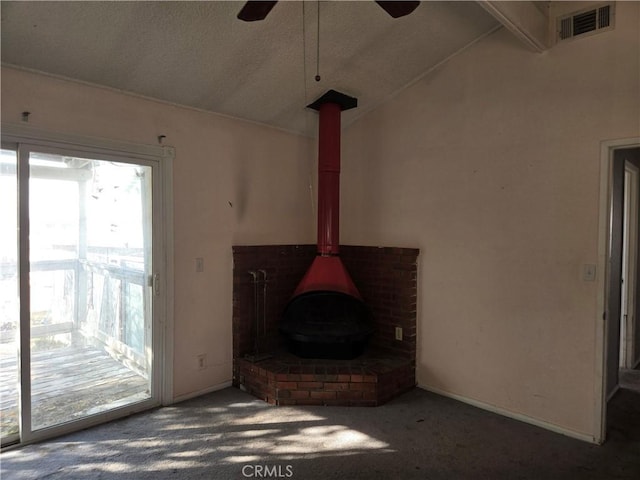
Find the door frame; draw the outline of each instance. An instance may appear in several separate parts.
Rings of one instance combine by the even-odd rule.
[[[626,309],[627,315],[626,319],[621,318],[621,323],[624,322],[624,336],[621,335],[621,340],[625,345],[621,347],[621,352],[624,352],[622,368],[634,368],[640,363],[639,354],[636,350],[635,339],[637,335],[638,323],[637,313],[638,309],[636,294],[638,290],[638,234],[638,217],[640,205],[639,190],[640,168],[627,160],[625,164],[625,179],[623,245],[623,277],[625,281],[623,285],[623,294],[626,301],[621,307]],[[627,189],[627,174],[629,175],[628,190]],[[626,263],[624,260],[626,250]]]
[[[606,319],[610,317],[608,313],[609,287],[610,281],[609,255],[611,232],[611,215],[613,192],[613,173],[614,155],[616,150],[640,147],[640,137],[601,141],[600,146],[600,178],[598,242],[597,253],[598,257],[597,268],[602,274],[598,275],[597,288],[597,306],[595,322],[595,351],[594,414],[594,442],[600,444],[604,442],[606,438],[607,395],[607,377],[606,373],[607,351]],[[619,324],[620,318],[615,319]]]
[[[20,146],[68,150],[78,154],[99,156],[103,158],[119,158],[154,165],[153,188],[160,193],[160,201],[154,200],[152,224],[157,226],[158,234],[153,237],[154,261],[153,290],[154,322],[155,326],[153,355],[158,359],[154,361],[152,398],[155,405],[167,405],[173,403],[173,202],[172,193],[174,148],[169,146],[144,145],[117,141],[101,138],[67,134],[43,130],[27,125],[2,123],[2,144],[17,146],[18,166],[18,176],[28,174],[28,162],[20,161],[21,151]],[[150,407],[149,401],[127,407],[116,408],[102,414],[77,421],[32,432],[29,424],[21,425],[19,445],[25,444],[68,433],[112,420]],[[21,290],[28,285],[28,263],[19,260]],[[21,319],[21,349],[28,348],[29,324]],[[21,380],[30,375],[30,364],[21,361],[20,368]],[[28,213],[24,211],[19,214],[18,220],[21,228],[28,228]],[[19,242],[19,256],[28,259],[28,242]],[[28,305],[29,299],[21,297],[21,318],[29,313],[23,306]],[[30,398],[21,398],[21,410],[30,411]],[[19,189],[19,202],[28,201],[28,191]],[[28,358],[27,354],[20,358]]]

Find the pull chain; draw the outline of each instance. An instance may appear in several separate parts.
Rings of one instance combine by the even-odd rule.
[[[321,79],[319,72],[320,54],[320,0],[317,0],[317,40],[316,63],[316,74],[315,79],[318,83]]]

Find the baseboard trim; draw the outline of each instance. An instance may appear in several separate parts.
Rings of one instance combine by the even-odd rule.
[[[594,436],[579,432],[574,431],[549,422],[501,408],[484,402],[436,388],[417,384],[418,387],[430,392],[459,401],[490,412],[529,424],[560,434],[579,440],[593,444],[599,444]]]
[[[232,381],[230,380],[213,386],[208,388],[174,397],[172,404],[178,403],[197,397],[227,388],[232,385]]]

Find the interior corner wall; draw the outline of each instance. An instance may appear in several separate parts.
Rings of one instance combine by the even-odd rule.
[[[567,41],[542,54],[531,53],[503,28],[460,54],[349,127],[343,136],[342,189],[342,241],[347,244],[387,244],[420,248],[417,373],[418,385],[587,438],[596,438],[597,412],[596,329],[602,313],[597,311],[598,283],[582,280],[583,265],[597,264],[601,140],[636,137],[640,134],[639,2],[617,2],[616,25],[612,31]]]
[[[29,125],[56,132],[97,137],[133,143],[157,145],[158,135],[166,135],[165,144],[176,148],[173,166],[174,264],[174,398],[184,398],[232,380],[232,245],[253,244],[312,243],[315,225],[307,186],[313,167],[313,148],[309,139],[264,126],[128,95],[111,90],[4,67],[2,71],[2,122],[20,123],[22,111],[30,111]],[[207,354],[207,368],[199,371],[196,355]],[[195,273],[195,257],[204,258],[204,273]]]

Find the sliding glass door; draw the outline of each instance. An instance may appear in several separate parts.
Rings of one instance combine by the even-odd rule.
[[[17,174],[17,154],[16,150],[2,148],[0,156],[0,389],[0,435],[3,443],[15,441],[19,438],[19,347],[19,312],[18,239]]]
[[[3,227],[0,246],[2,258],[0,305],[2,384],[2,443],[14,440],[17,433],[23,441],[41,438],[118,415],[158,404],[159,329],[154,304],[158,293],[156,261],[160,248],[154,210],[158,204],[158,165],[151,161],[42,146],[19,144],[14,151],[3,149],[2,163]]]

